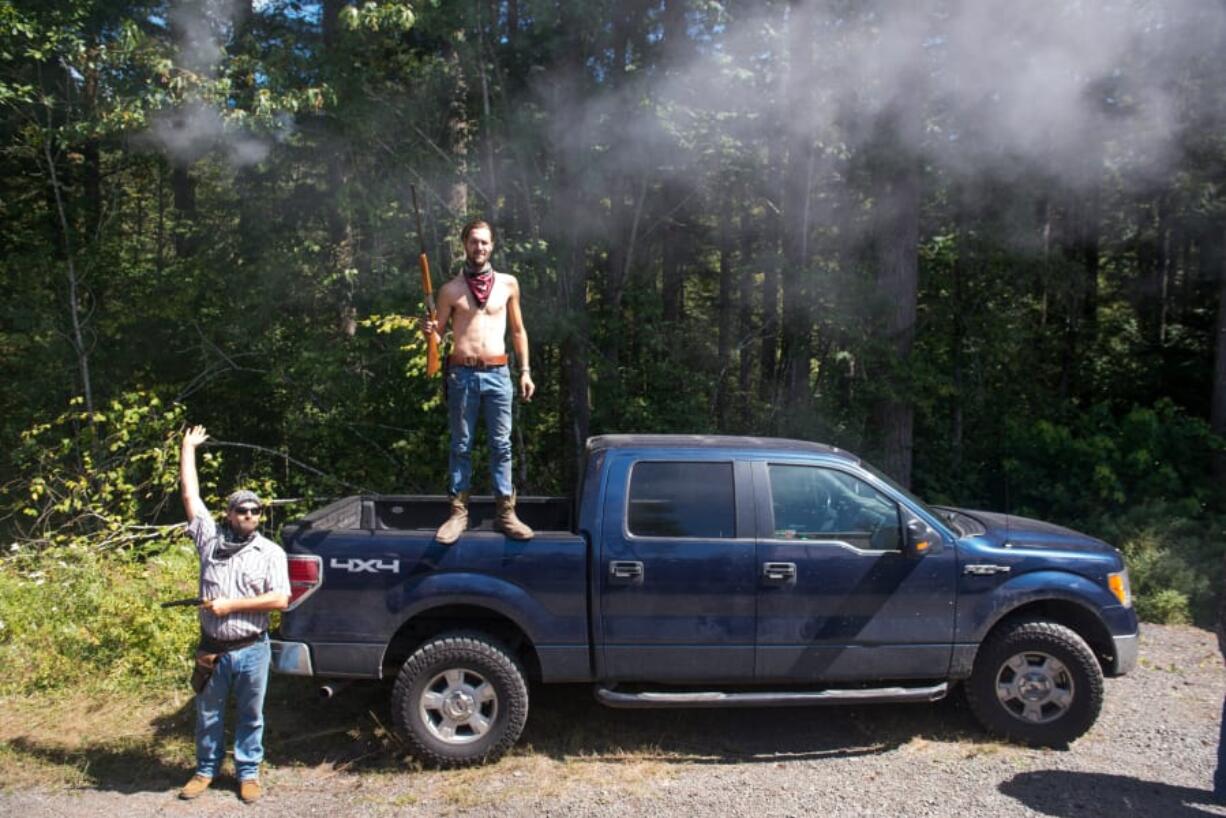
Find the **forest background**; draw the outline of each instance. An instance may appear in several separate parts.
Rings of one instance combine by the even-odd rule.
[[[459,225],[480,216],[496,227],[495,267],[520,278],[538,396],[515,410],[516,481],[522,494],[567,494],[587,435],[622,431],[781,435],[830,443],[864,455],[930,501],[1042,517],[1102,536],[1127,552],[1141,616],[1153,621],[1209,621],[1226,544],[1226,86],[1226,5],[1218,0],[1019,2],[1008,0],[562,0],[371,2],[272,0],[0,0],[0,487],[0,693],[64,687],[91,675],[144,681],[182,672],[195,624],[157,611],[157,599],[191,594],[195,559],[178,532],[178,437],[188,421],[210,427],[202,474],[211,505],[237,484],[279,500],[268,529],[333,497],[358,492],[443,493],[447,438],[440,383],[424,374],[424,346],[409,317],[423,312],[410,186],[417,186],[436,285],[459,269]]]

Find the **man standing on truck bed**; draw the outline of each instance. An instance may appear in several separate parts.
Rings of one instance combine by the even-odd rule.
[[[209,438],[204,427],[196,425],[187,431],[182,442],[180,466],[182,499],[189,522],[187,530],[195,542],[200,562],[199,598],[201,634],[193,683],[197,715],[195,732],[197,763],[196,772],[179,793],[184,800],[200,796],[218,773],[224,756],[224,711],[230,691],[235,692],[237,713],[234,756],[242,801],[250,803],[260,799],[259,767],[263,757],[263,707],[270,665],[269,611],[286,609],[291,594],[284,550],[257,532],[263,506],[254,491],[240,490],[229,496],[224,524],[218,528],[200,497],[194,450]]]
[[[451,513],[435,534],[438,543],[453,544],[467,527],[472,464],[471,455],[480,411],[484,410],[490,453],[490,472],[497,505],[496,528],[514,539],[530,539],[534,532],[515,515],[511,441],[513,389],[504,342],[508,323],[519,370],[519,394],[524,401],[530,400],[536,390],[530,375],[528,338],[522,317],[519,286],[516,277],[494,271],[490,263],[494,240],[491,225],[477,219],[464,226],[461,236],[465,254],[464,270],[440,289],[436,323],[426,319],[421,327],[427,336],[445,329],[452,322],[453,346],[447,361],[447,397],[450,423],[449,490]]]

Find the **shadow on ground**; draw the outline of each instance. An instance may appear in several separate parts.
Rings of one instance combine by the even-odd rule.
[[[1223,814],[1199,808],[1214,804],[1212,792],[1117,775],[1068,771],[1046,770],[1021,773],[999,785],[1000,792],[1017,800],[1034,811],[1051,816],[1103,816],[1160,815],[1164,818],[1186,818]]]
[[[589,685],[534,686],[528,724],[514,754],[538,754],[556,760],[608,763],[650,761],[684,764],[723,764],[848,757],[886,752],[919,737],[929,740],[985,740],[958,694],[932,705],[671,710],[611,710],[595,702]],[[341,773],[400,772],[416,768],[392,730],[389,705],[390,683],[356,683],[329,700],[321,700],[317,686],[306,680],[274,678],[266,708],[266,760],[278,767],[322,767]],[[91,744],[73,748],[21,738],[10,741],[7,748],[22,756],[75,770],[86,787],[122,792],[165,791],[180,786],[191,774],[194,704],[192,700],[153,719],[153,735]],[[227,742],[232,744],[232,712],[227,719]]]

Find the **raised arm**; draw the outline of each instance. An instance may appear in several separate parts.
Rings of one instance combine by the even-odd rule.
[[[520,369],[520,395],[526,401],[530,401],[535,391],[535,386],[530,374],[529,344],[527,332],[523,320],[520,302],[520,289],[516,278],[510,277],[510,292],[508,300],[508,317],[511,335],[512,346]]]
[[[205,442],[208,438],[207,430],[202,426],[197,425],[189,429],[184,435],[181,448],[180,468],[181,495],[186,515],[189,522],[201,515],[208,514],[200,495],[195,455],[197,447]]]

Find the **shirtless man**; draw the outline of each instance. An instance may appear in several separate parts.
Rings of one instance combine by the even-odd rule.
[[[447,390],[450,426],[449,487],[451,515],[436,532],[437,542],[453,544],[467,527],[472,464],[471,456],[479,414],[483,409],[490,449],[490,471],[497,504],[496,528],[514,539],[530,539],[534,533],[515,514],[511,441],[513,388],[507,362],[505,338],[509,321],[512,343],[519,368],[519,395],[528,402],[536,389],[530,376],[528,339],[521,313],[519,284],[514,276],[495,272],[489,262],[494,243],[492,227],[480,219],[464,226],[461,236],[466,258],[464,270],[440,289],[437,307],[437,323],[426,319],[421,327],[427,336],[446,329],[450,319],[453,337],[452,351],[448,358]]]

